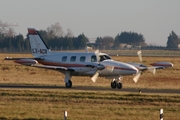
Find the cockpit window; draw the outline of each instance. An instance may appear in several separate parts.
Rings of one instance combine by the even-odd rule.
[[[97,62],[97,59],[95,55],[92,55],[91,58],[91,62]]]
[[[100,62],[106,60],[111,59],[109,56],[105,55],[101,55],[100,58]]]

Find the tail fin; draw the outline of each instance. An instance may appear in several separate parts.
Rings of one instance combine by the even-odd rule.
[[[31,47],[31,50],[32,54],[34,57],[38,57],[46,55],[50,53],[50,50],[45,43],[39,34],[37,30],[36,32],[36,29],[32,28],[28,28],[28,34]]]

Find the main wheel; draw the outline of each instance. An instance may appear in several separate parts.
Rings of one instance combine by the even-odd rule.
[[[122,89],[122,83],[118,82],[120,83],[117,83],[117,87],[118,89]]]
[[[70,80],[66,83],[65,84],[66,88],[71,88],[72,86],[72,81]]]
[[[116,88],[116,81],[112,81],[111,84],[111,88],[114,89]]]

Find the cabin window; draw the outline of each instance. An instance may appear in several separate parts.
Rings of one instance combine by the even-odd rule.
[[[72,56],[70,60],[71,62],[75,62],[76,60],[76,56]]]
[[[95,55],[92,55],[91,58],[91,62],[97,62],[97,59]]]
[[[85,62],[86,57],[85,56],[81,56],[80,58],[80,62]]]
[[[67,56],[63,56],[62,58],[62,62],[66,62],[67,60]]]

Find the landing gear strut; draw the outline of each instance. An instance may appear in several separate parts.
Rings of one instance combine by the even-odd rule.
[[[117,78],[119,79],[113,79],[111,83],[111,87],[112,89],[119,88],[117,89],[122,89],[122,85],[121,80],[122,82],[121,77]]]

